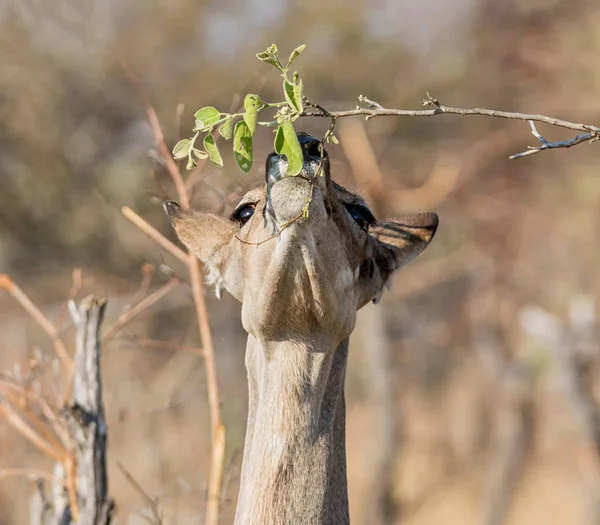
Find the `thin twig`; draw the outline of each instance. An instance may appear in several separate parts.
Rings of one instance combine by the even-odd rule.
[[[587,141],[597,141],[599,136],[597,132],[591,132],[577,135],[577,136],[569,140],[555,142],[551,142],[545,139],[538,131],[534,122],[532,121],[528,121],[531,129],[531,133],[538,139],[541,144],[542,145],[537,147],[529,146],[527,151],[515,154],[509,157],[511,160],[535,154],[547,149],[568,148]]]
[[[148,263],[144,263],[141,270],[142,276],[142,280],[139,288],[134,295],[132,300],[130,304],[134,305],[138,303],[145,298],[149,290],[155,271],[154,265]]]
[[[57,462],[63,462],[65,457],[64,451],[54,447],[49,443],[27,424],[8,402],[4,396],[0,394],[0,415],[4,416],[7,422],[40,451]]]
[[[172,277],[167,283],[129,310],[120,316],[115,324],[101,340],[105,343],[113,339],[116,335],[123,327],[148,308],[157,302],[171,291],[175,287],[180,284],[180,280],[176,277]]]
[[[64,302],[58,317],[55,323],[55,325],[57,332],[61,332],[62,325],[67,315],[69,302],[74,301],[77,295],[82,287],[82,271],[79,267],[72,270],[72,284],[68,294],[67,300]]]
[[[7,469],[0,469],[0,480],[2,480],[11,477],[17,477],[24,476],[36,479],[39,478],[43,478],[48,480],[52,480],[52,473],[44,470],[31,468],[9,468]]]
[[[188,208],[190,204],[186,189],[179,169],[172,156],[167,146],[157,114],[140,84],[137,77],[125,62],[121,60],[121,67],[131,83],[136,90],[145,107],[150,125],[153,131],[159,152],[166,168],[172,178],[183,207]]]
[[[141,217],[128,207],[124,206],[122,209],[122,214],[133,223],[141,230],[158,244],[173,255],[182,262],[187,263],[188,257],[186,253],[175,245],[164,236]]]
[[[24,396],[20,398],[16,395],[6,390],[0,390],[3,394],[8,402],[13,406],[20,406],[20,417],[35,431],[48,443],[57,450],[64,448],[64,444],[61,444],[55,436],[50,431],[47,425],[45,425],[39,417],[29,409],[27,401]]]
[[[66,449],[69,441],[67,431],[64,426],[64,422],[58,419],[56,415],[44,397],[39,396],[38,394],[15,381],[5,377],[0,377],[0,392],[3,386],[6,395],[6,389],[16,390],[23,397],[34,402],[38,405],[42,412],[49,422],[56,435],[59,439],[63,447]]]
[[[218,525],[220,509],[220,497],[223,475],[225,451],[225,430],[222,423],[218,383],[214,350],[202,282],[198,260],[194,254],[190,252],[188,262],[193,296],[196,309],[198,323],[204,352],[209,409],[211,424],[211,463],[205,520],[205,525]]]
[[[67,491],[70,509],[70,511],[76,524],[79,520],[80,513],[77,495],[77,465],[71,453],[67,455],[63,463],[65,474],[65,487]]]
[[[123,465],[121,462],[117,462],[117,466],[123,475],[130,484],[142,498],[149,507],[152,513],[155,525],[162,525],[162,517],[158,505],[158,498],[153,498],[145,491],[141,485]]]
[[[209,410],[211,425],[211,467],[209,477],[208,501],[205,517],[205,525],[218,525],[220,510],[220,495],[223,475],[225,444],[225,430],[222,424],[218,381],[212,336],[209,323],[199,262],[194,253],[188,253],[185,258],[189,273],[199,329],[204,354]],[[179,167],[172,157],[165,140],[164,135],[155,111],[140,85],[136,77],[126,64],[122,62],[121,66],[137,91],[145,106],[159,152],[175,186],[179,201],[183,208],[190,208],[190,195],[181,175]],[[147,233],[151,230],[143,230]]]
[[[70,397],[72,386],[74,369],[72,360],[68,354],[67,350],[59,336],[56,326],[47,319],[39,309],[8,275],[0,274],[0,288],[4,289],[14,297],[17,301],[41,327],[46,333],[52,341],[57,355],[61,361],[67,373],[65,391],[63,395],[63,402]]]
[[[365,108],[357,106],[355,110],[337,111],[329,111],[317,104],[308,101],[306,105],[315,108],[317,111],[303,111],[300,116],[307,117],[338,118],[357,116],[364,116],[366,120],[376,117],[387,116],[427,117],[445,114],[450,114],[466,116],[475,115],[544,123],[557,127],[579,131],[583,133],[570,140],[559,142],[550,142],[542,138],[536,129],[534,135],[542,142],[542,146],[532,148],[525,152],[511,156],[511,160],[549,149],[562,148],[568,148],[586,141],[593,142],[600,139],[600,128],[593,125],[572,122],[543,115],[504,111],[481,108],[461,108],[442,105],[439,101],[427,93],[427,97],[423,101],[423,106],[434,106],[430,109],[416,110],[388,109],[362,95],[359,96],[359,102],[369,105]]]
[[[134,336],[125,338],[125,339],[135,345],[141,347],[160,349],[163,349],[176,352],[181,351],[201,356],[204,356],[204,352],[201,348],[185,346],[169,341],[164,341],[145,338],[141,338]]]

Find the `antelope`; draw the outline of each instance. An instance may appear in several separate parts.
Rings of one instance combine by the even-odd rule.
[[[362,198],[331,180],[329,158],[320,141],[304,133],[297,133],[305,159],[300,175],[288,176],[286,156],[270,153],[266,159],[265,184],[246,193],[230,218],[183,208],[171,200],[163,205],[180,240],[206,265],[209,277],[219,293],[223,288],[241,302],[241,320],[248,337],[245,358],[248,380],[249,406],[235,525],[348,525],[349,515],[346,467],[344,382],[348,353],[349,337],[355,326],[357,311],[370,301],[378,302],[392,273],[418,256],[432,240],[439,222],[436,213],[419,213],[384,222],[377,221]]]

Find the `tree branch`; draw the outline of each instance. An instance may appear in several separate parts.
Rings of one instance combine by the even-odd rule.
[[[532,133],[540,142],[542,146],[530,147],[527,151],[513,155],[509,159],[515,159],[534,154],[549,149],[568,148],[587,141],[592,142],[600,140],[600,130],[597,126],[567,121],[543,115],[504,111],[480,108],[462,108],[443,105],[428,93],[426,97],[421,104],[431,109],[415,110],[388,109],[362,95],[359,96],[359,102],[368,106],[366,107],[357,106],[355,110],[337,111],[329,111],[322,106],[305,99],[306,106],[314,109],[316,111],[303,111],[300,116],[307,117],[319,117],[333,119],[356,116],[364,116],[366,121],[375,117],[390,116],[429,117],[444,114],[450,114],[466,116],[475,115],[526,121],[530,124]],[[558,142],[551,142],[542,137],[536,128],[534,122],[539,122],[562,128],[583,132],[572,139]]]
[[[190,279],[205,363],[206,377],[211,428],[211,464],[209,476],[207,505],[204,521],[205,525],[218,525],[220,513],[220,498],[223,477],[225,446],[225,430],[221,419],[220,396],[216,366],[215,355],[204,292],[199,261],[194,253],[187,253],[183,260],[181,251],[167,240],[160,239],[158,232],[146,226],[142,220],[136,221],[132,212],[125,215],[163,247],[185,262]],[[156,112],[142,88],[137,78],[126,64],[122,62],[122,67],[144,104],[160,156],[174,183],[180,204],[185,208],[190,208],[190,196],[193,183],[185,184],[178,165],[173,158],[167,144]],[[114,335],[114,327],[108,335]]]
[[[148,308],[157,302],[170,292],[175,287],[180,284],[180,280],[176,277],[172,277],[168,282],[127,311],[122,314],[111,329],[103,336],[102,341],[105,343],[113,339],[122,328],[132,320]]]
[[[72,388],[74,368],[73,363],[59,334],[55,325],[48,320],[40,310],[12,279],[8,275],[0,274],[0,289],[5,289],[26,311],[40,326],[52,341],[57,355],[66,370],[67,374],[65,390],[63,396],[63,401],[65,401],[70,397]]]
[[[578,135],[572,139],[558,142],[551,142],[545,139],[538,131],[534,122],[530,120],[528,121],[531,128],[531,133],[538,139],[542,146],[536,147],[529,146],[527,151],[515,154],[508,158],[512,160],[518,158],[535,154],[547,149],[564,148],[568,148],[587,141],[594,142],[600,138],[600,135],[596,132],[591,132]]]
[[[73,469],[72,476],[77,496],[78,517],[75,513],[71,501],[71,511],[75,522],[83,524],[109,525],[114,511],[114,503],[108,494],[108,479],[106,455],[107,428],[104,411],[100,365],[101,350],[100,339],[100,330],[107,300],[91,296],[81,302],[78,311],[79,316],[75,319],[77,327],[77,342],[75,356],[75,379],[72,398],[68,409],[65,415],[74,444],[75,459],[73,463],[65,462],[65,470]]]

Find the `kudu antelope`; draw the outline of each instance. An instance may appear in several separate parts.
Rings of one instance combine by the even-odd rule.
[[[247,193],[229,218],[182,208],[173,201],[163,205],[181,241],[206,264],[210,280],[219,290],[224,288],[242,303],[242,324],[248,335],[245,361],[248,375],[249,408],[239,493],[235,525],[343,525],[349,523],[346,470],[344,381],[350,335],[354,328],[357,310],[370,301],[378,301],[392,272],[415,258],[430,243],[439,221],[434,213],[413,214],[390,222],[377,222],[362,198],[332,181],[328,156],[316,138],[298,133],[305,160],[299,176],[287,176],[287,159],[272,152],[266,160],[266,184]],[[301,213],[308,201],[308,216]],[[322,167],[324,176],[315,174]]]

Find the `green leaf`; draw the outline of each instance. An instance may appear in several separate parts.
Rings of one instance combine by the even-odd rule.
[[[195,130],[203,131],[211,127],[220,120],[220,112],[215,108],[210,106],[199,109],[194,115],[196,119],[196,123]]]
[[[181,159],[187,157],[191,146],[191,139],[181,139],[174,147],[172,152],[174,159]]]
[[[206,152],[196,148],[193,148],[192,153],[199,159],[205,159],[209,157],[209,154]]]
[[[297,176],[302,170],[304,160],[302,150],[292,123],[288,121],[278,127],[275,138],[274,145],[275,151],[280,155],[286,155],[288,164],[287,169],[287,174],[291,176]]]
[[[220,126],[219,131],[220,135],[226,140],[227,140],[231,139],[233,132],[233,116],[229,115],[226,119],[224,123]]]
[[[296,71],[293,76],[293,82],[294,90],[293,88],[294,98],[299,112],[303,112],[303,83],[299,76],[299,75]]]
[[[289,59],[288,60],[287,66],[288,68],[292,61],[296,58],[303,52],[306,47],[306,45],[303,45],[296,47],[290,55]]]
[[[298,90],[301,93],[302,87],[299,88],[297,87],[286,79],[284,79],[283,83],[283,87],[285,95],[286,100],[295,111],[300,112],[302,111],[302,106],[301,95],[299,99],[297,98]]]
[[[255,133],[257,122],[258,108],[261,106],[262,102],[258,95],[248,94],[244,100],[244,107],[246,111],[243,116],[243,118],[247,125],[252,135]]]
[[[237,164],[244,172],[249,172],[252,166],[253,158],[253,148],[252,135],[245,121],[242,120],[236,123],[234,132],[233,143],[234,156]]]
[[[208,155],[213,163],[221,168],[223,165],[223,161],[217,146],[214,140],[214,137],[210,133],[205,136],[204,141],[204,146]]]
[[[274,44],[270,45],[265,52],[259,53],[256,55],[258,59],[275,67],[280,71],[283,72],[284,69],[281,63],[279,58],[277,46]]]
[[[256,55],[258,59],[275,67],[280,71],[283,71],[283,68],[281,64],[274,58],[270,55],[266,53],[260,53]]]
[[[196,165],[196,163],[192,157],[189,157],[186,166],[186,170],[189,170],[193,169]]]

